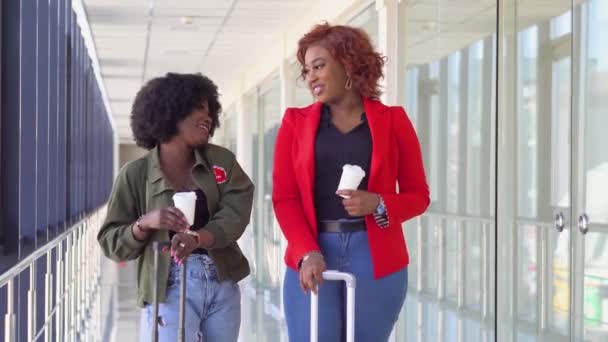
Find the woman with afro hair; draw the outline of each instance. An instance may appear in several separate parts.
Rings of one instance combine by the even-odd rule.
[[[273,204],[278,221],[288,243],[285,258],[287,268],[284,280],[284,307],[290,342],[309,342],[310,297],[306,294],[310,290],[319,293],[319,341],[337,341],[345,340],[345,291],[342,283],[323,282],[322,272],[328,269],[351,273],[356,276],[357,288],[355,307],[355,340],[359,342],[387,341],[405,300],[407,289],[407,267],[409,259],[401,223],[425,212],[430,200],[419,143],[414,129],[402,107],[385,105],[378,100],[381,93],[379,85],[385,58],[375,51],[366,32],[347,26],[333,26],[326,23],[316,26],[299,40],[297,56],[302,68],[301,74],[316,101],[308,107],[287,109],[277,136],[273,175]],[[366,174],[357,188],[337,190],[343,169],[346,164],[359,166]]]
[[[188,259],[185,317],[185,341],[237,341],[240,327],[240,292],[237,282],[250,274],[249,266],[236,241],[241,236],[249,221],[252,205],[254,186],[238,164],[233,152],[207,142],[218,126],[221,108],[217,87],[210,79],[200,74],[183,74],[169,73],[165,76],[152,79],[139,90],[132,108],[131,125],[136,144],[150,151],[145,156],[124,166],[117,177],[109,200],[106,219],[98,234],[98,240],[105,255],[117,261],[137,260],[138,304],[142,309],[140,328],[140,341],[151,341],[154,324],[158,324],[159,341],[176,341],[178,334],[180,265]],[[196,196],[194,221],[192,226],[182,212],[173,206],[172,195],[177,192],[194,192]],[[160,255],[158,275],[155,279],[153,241],[170,242],[170,248]],[[153,318],[154,282],[159,288],[159,316]]]

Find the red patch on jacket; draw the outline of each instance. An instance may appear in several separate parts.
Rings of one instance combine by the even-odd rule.
[[[215,175],[216,183],[218,184],[222,184],[226,182],[227,180],[227,174],[224,168],[215,165],[214,164],[213,169]]]

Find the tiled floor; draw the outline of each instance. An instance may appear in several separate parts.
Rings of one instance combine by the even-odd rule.
[[[117,304],[118,306],[116,323],[116,336],[118,341],[125,341],[134,342],[139,340],[139,323],[140,311],[136,304],[136,262],[132,261],[127,263],[123,266],[118,265],[118,280],[117,293],[118,297]]]

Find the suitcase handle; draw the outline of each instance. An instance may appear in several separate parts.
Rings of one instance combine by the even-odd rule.
[[[159,290],[158,285],[158,271],[160,254],[164,248],[172,246],[170,242],[165,242],[153,241],[154,261],[154,278],[153,317],[154,317],[152,337],[154,342],[158,342],[158,321],[159,307],[158,294]],[[186,284],[186,271],[187,259],[185,259],[181,265],[180,276],[180,297],[179,316],[178,337],[178,341],[183,342],[185,338],[185,328],[184,324],[185,320],[185,306]]]
[[[354,342],[355,303],[356,277],[351,273],[342,272],[331,270],[327,271],[323,272],[323,279],[331,281],[344,281],[347,289],[347,326],[346,324],[347,331],[346,342]],[[318,295],[311,291],[311,304],[310,335],[310,342],[318,342]]]

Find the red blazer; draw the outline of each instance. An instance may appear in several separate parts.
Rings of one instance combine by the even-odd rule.
[[[388,107],[378,101],[363,98],[364,106],[373,142],[370,172],[368,182],[368,191],[381,194],[385,202],[390,224],[387,228],[379,228],[371,214],[365,217],[375,278],[383,277],[399,270],[408,265],[409,258],[402,227],[403,222],[423,213],[429,205],[430,199],[418,139],[411,123],[402,107]],[[284,262],[295,270],[299,261],[307,252],[320,250],[317,240],[317,222],[314,203],[314,178],[315,162],[314,149],[317,129],[320,121],[322,104],[318,102],[303,108],[290,108],[286,110],[276,141],[273,174],[273,192],[272,196],[275,214],[288,243]],[[399,184],[399,192],[395,187]]]

